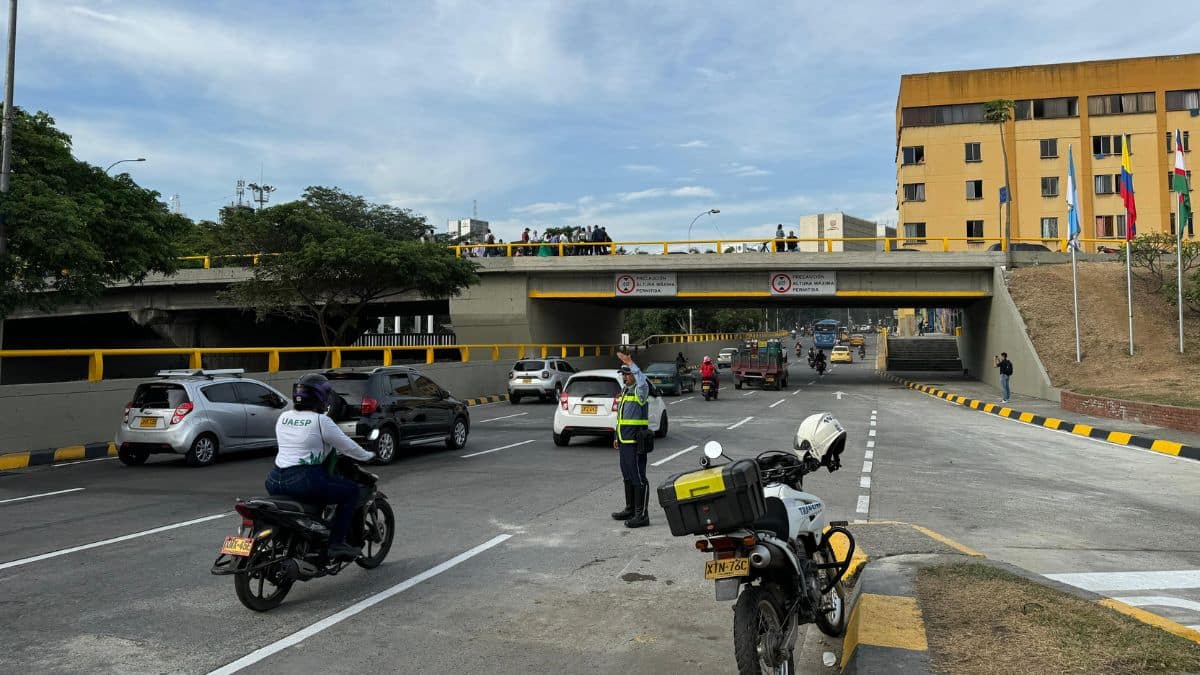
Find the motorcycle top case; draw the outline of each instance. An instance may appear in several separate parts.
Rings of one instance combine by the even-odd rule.
[[[713,534],[749,526],[763,515],[766,509],[761,480],[756,462],[752,460],[740,460],[721,466],[678,474],[669,478],[658,487],[659,502],[665,513],[672,535],[676,536]]]

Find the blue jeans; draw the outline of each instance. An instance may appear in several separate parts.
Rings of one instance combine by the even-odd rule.
[[[623,480],[636,485],[647,486],[648,482],[646,475],[647,461],[647,454],[637,452],[637,443],[621,443],[619,450],[620,466]]]
[[[264,482],[268,493],[273,496],[289,497],[301,502],[324,505],[337,504],[330,526],[330,545],[344,544],[352,523],[360,492],[357,484],[345,478],[330,475],[323,465],[289,467],[284,469],[274,467]]]
[[[1000,374],[1000,380],[1002,391],[1002,396],[1003,400],[1010,400],[1010,391],[1009,380],[1010,376],[1005,374]]]

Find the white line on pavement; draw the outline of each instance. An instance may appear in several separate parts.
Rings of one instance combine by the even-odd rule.
[[[100,547],[188,526],[231,516],[234,512],[227,512],[194,519],[95,542],[11,561],[0,563],[0,570],[16,567],[81,551]]]
[[[754,389],[743,394],[744,397],[753,395],[757,393]]]
[[[500,420],[507,419],[515,417],[527,415],[527,412],[522,412],[509,415],[481,420],[476,421],[475,424],[483,423]]]
[[[745,424],[755,418],[753,416],[749,416],[728,427],[727,426],[727,430],[732,430],[737,428]]]
[[[1138,590],[1200,588],[1200,568],[1190,570],[1096,573],[1072,573],[1043,575],[1050,579],[1095,592]]]
[[[872,410],[871,412],[872,416],[876,415],[877,414],[877,410]]]
[[[50,465],[53,468],[73,465],[83,463],[85,463],[114,460],[118,457],[102,457],[98,458],[72,461],[71,462],[57,463]]]
[[[1200,612],[1200,602],[1193,600],[1168,596],[1123,596],[1114,598],[1126,604],[1136,606],[1154,606],[1173,607],[1187,609]]]
[[[67,489],[50,492],[31,495],[22,497],[12,498],[0,500],[0,504],[16,502],[34,499],[44,497],[69,493],[85,490],[85,488],[70,488],[72,489]]]
[[[790,395],[794,396],[798,395],[802,391],[798,386],[797,389]]]
[[[873,420],[870,420],[870,426],[874,427],[875,425],[876,427],[877,423],[875,419],[871,419]]]
[[[865,473],[870,473],[873,465],[872,461],[864,461],[862,472]]]
[[[868,513],[869,509],[870,497],[865,495],[858,496],[856,512],[859,513]]]
[[[690,397],[682,398],[680,399],[669,403],[668,405],[673,405],[684,402],[685,401],[692,400],[696,397],[692,396],[688,396]]]
[[[696,449],[699,445],[692,445],[651,464],[651,466],[659,466],[692,450]]]
[[[871,437],[875,437],[876,435],[876,430],[874,429],[870,429],[868,435]]]
[[[869,489],[871,486],[871,476],[860,476],[860,488]]]
[[[864,458],[865,459],[869,460],[873,459],[873,451],[868,449],[865,453]]]
[[[470,458],[491,453],[498,451],[520,446],[535,442],[535,440],[531,439],[524,441],[515,443],[487,450],[461,456],[461,458]]]
[[[770,405],[769,408],[773,408],[778,406],[786,401],[786,399],[781,399],[776,402]]]
[[[866,448],[874,448],[875,446],[875,441],[873,440],[869,440],[868,439]]]
[[[807,383],[808,385],[812,385],[815,384],[816,380],[812,380]]]
[[[210,671],[209,675],[230,675],[255,664],[281,651],[297,644],[363,611],[448,570],[502,543],[513,536],[508,534],[501,534],[430,569],[354,604],[301,630],[257,650],[223,667]]]

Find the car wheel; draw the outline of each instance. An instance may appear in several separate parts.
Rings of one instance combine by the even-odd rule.
[[[668,418],[665,410],[661,415],[658,430],[653,433],[656,438],[666,438],[668,431]]]
[[[149,451],[145,450],[138,450],[122,448],[118,450],[118,457],[121,462],[128,466],[137,466],[145,463],[149,456]]]
[[[522,395],[513,393],[509,395],[510,404],[515,405],[519,405]]]
[[[551,398],[551,403],[558,403],[561,399],[563,388],[562,384],[557,384],[555,387],[554,395],[552,399]]]
[[[390,464],[396,459],[398,447],[398,441],[396,432],[388,426],[380,429],[380,434],[377,440],[376,451],[376,459],[381,464]]]
[[[203,433],[196,438],[193,442],[185,457],[186,462],[191,466],[196,467],[202,467],[211,465],[216,459],[219,450],[217,437],[210,433]]]
[[[735,384],[734,382],[735,389],[739,389],[738,390],[742,389],[742,381],[740,380],[735,380]]]
[[[450,450],[457,450],[463,448],[467,440],[469,431],[466,420],[462,417],[456,417],[452,426],[450,435],[446,439],[446,448]]]
[[[569,445],[571,438],[570,434],[567,432],[561,434],[555,433],[554,432],[553,437],[554,444],[559,447],[565,447]]]

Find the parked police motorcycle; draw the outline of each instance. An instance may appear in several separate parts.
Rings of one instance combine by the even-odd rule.
[[[281,604],[296,581],[303,581],[337,574],[350,564],[349,560],[332,558],[327,554],[330,532],[327,523],[334,507],[304,503],[280,497],[256,497],[237,500],[234,508],[243,519],[237,534],[226,537],[219,554],[211,570],[212,575],[233,575],[235,592],[241,604],[252,610],[262,612],[273,609]],[[346,543],[363,547],[363,555],[353,561],[363,569],[373,569],[382,564],[392,545],[395,527],[395,517],[386,496],[377,489],[378,476],[362,469],[359,463],[333,452],[327,461],[330,470],[359,484],[361,499]],[[379,436],[376,430],[370,437],[374,440]]]
[[[803,420],[794,439],[794,452],[766,451],[751,460],[739,460],[713,466],[724,454],[719,442],[707,442],[701,463],[706,469],[675,475],[659,486],[659,500],[674,536],[697,535],[696,548],[712,557],[705,565],[705,578],[714,581],[717,601],[734,601],[734,650],[740,675],[793,673],[793,652],[802,625],[814,622],[823,633],[837,638],[846,628],[846,598],[842,583],[856,545],[844,521],[829,523],[822,500],[802,490],[803,477],[825,466],[831,473],[840,467],[840,455],[845,447],[846,431],[830,413],[818,413]],[[830,539],[844,537],[843,551],[836,553]]]

